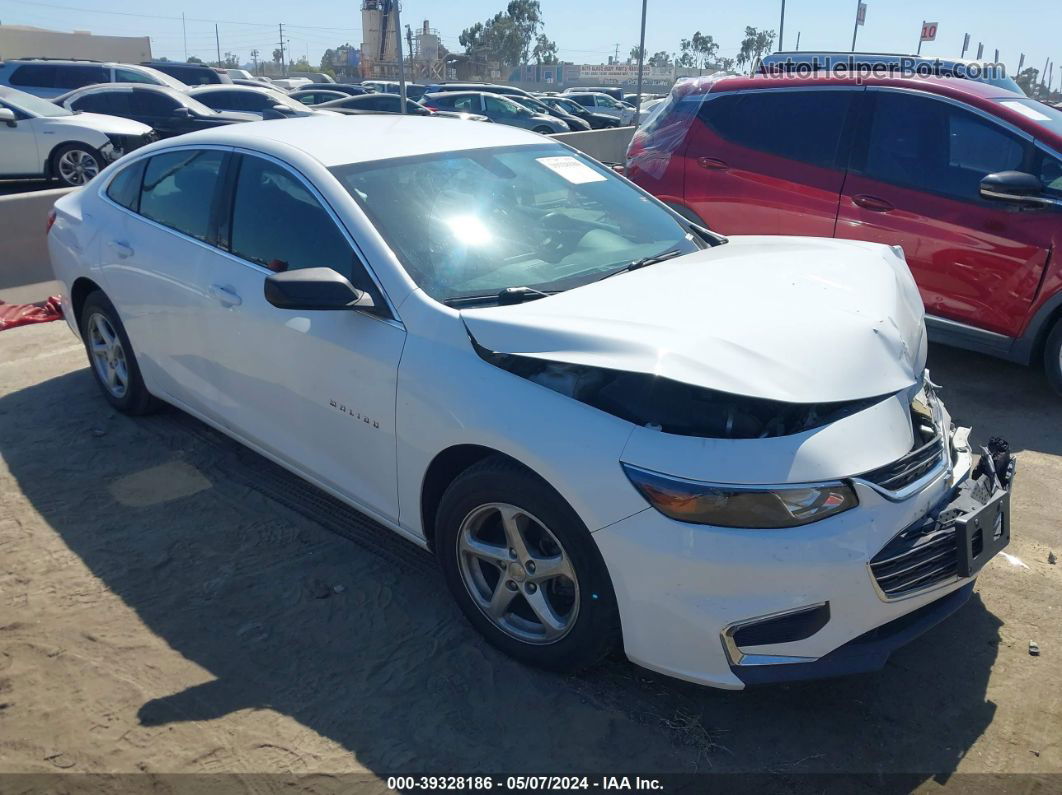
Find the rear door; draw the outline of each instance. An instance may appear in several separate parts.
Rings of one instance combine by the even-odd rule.
[[[726,234],[782,234],[833,237],[839,196],[844,181],[848,134],[861,88],[836,87],[828,88],[772,89],[707,95],[689,129],[684,162],[686,203],[713,229]]]
[[[396,446],[394,417],[398,365],[406,331],[392,316],[382,317],[360,311],[295,311],[276,308],[264,298],[264,282],[271,273],[309,267],[330,267],[346,275],[356,287],[368,290],[387,314],[385,299],[370,277],[353,242],[321,195],[301,175],[275,160],[244,153],[229,181],[233,184],[228,250],[214,252],[207,267],[206,289],[214,299],[205,328],[212,342],[211,355],[221,369],[215,382],[221,392],[225,423],[241,436],[354,501],[390,519],[397,519]]]
[[[1010,170],[1037,172],[1035,147],[1024,133],[970,107],[932,94],[895,89],[875,88],[867,90],[868,106],[842,196],[836,236],[901,245],[918,284],[928,314],[1010,336],[1019,334],[1041,280],[1059,221],[1058,212],[1031,210],[980,198],[979,183],[989,173]]]
[[[226,149],[195,147],[165,151],[120,170],[108,189],[108,197],[114,204],[114,221],[103,225],[100,254],[106,290],[118,309],[150,388],[162,397],[176,401],[217,419],[216,371],[209,342],[204,333],[209,298],[202,287],[202,272],[216,239],[215,206]],[[119,183],[119,179],[135,179],[140,186],[132,201],[130,186]]]

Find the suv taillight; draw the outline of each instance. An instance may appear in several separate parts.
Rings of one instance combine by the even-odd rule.
[[[56,212],[54,208],[48,211],[46,226],[46,235],[49,233],[56,219]]]

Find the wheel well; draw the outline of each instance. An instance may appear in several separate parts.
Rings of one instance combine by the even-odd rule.
[[[494,449],[477,445],[457,445],[441,452],[431,461],[424,478],[421,494],[421,526],[429,545],[433,547],[437,509],[444,493],[451,483],[463,472],[483,459],[493,456],[504,456],[523,466],[520,462]]]
[[[90,279],[86,277],[80,277],[74,281],[71,291],[70,300],[76,325],[80,330],[81,324],[81,311],[84,305],[86,299],[91,293],[100,289],[98,285]]]

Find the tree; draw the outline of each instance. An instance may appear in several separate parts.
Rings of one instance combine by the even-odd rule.
[[[696,65],[696,56],[694,53],[691,39],[682,39],[680,42],[680,53],[675,62],[678,67],[691,68]]]
[[[554,65],[559,62],[556,43],[552,41],[544,34],[538,34],[535,46],[532,52],[532,57],[538,65]]]
[[[1039,82],[1039,70],[1033,67],[1030,67],[1023,70],[1015,76],[1015,80],[1025,93],[1031,96],[1035,96]]]
[[[194,55],[187,58],[187,63],[196,64],[202,64],[203,62],[201,59]]]
[[[294,71],[307,72],[314,71],[311,65],[308,61],[305,56],[301,56],[297,61],[293,63],[291,67]]]
[[[694,34],[690,43],[692,52],[699,56],[699,66],[702,68],[707,68],[713,64],[718,52],[719,46],[710,35],[703,35],[698,31]]]
[[[511,0],[504,12],[500,12],[483,23],[477,23],[461,32],[459,42],[466,49],[466,53],[474,58],[497,61],[510,66],[528,62],[531,55],[531,43],[536,40],[537,31],[542,24],[541,8],[538,0]]]
[[[655,67],[668,67],[672,65],[671,55],[665,51],[659,51],[649,58],[649,65]]]
[[[772,49],[776,34],[775,31],[759,31],[756,27],[747,26],[745,30],[745,37],[742,41],[739,53],[736,57],[736,63],[743,68],[747,64],[754,63],[758,58]]]
[[[282,50],[278,48],[273,50],[272,55],[272,59],[275,64],[280,65],[283,63],[283,54]]]
[[[636,63],[640,60],[638,59],[643,56],[645,52],[644,49],[637,45],[632,47],[629,54],[629,62]]]
[[[735,64],[735,58],[725,57],[719,60],[719,65],[721,69],[726,72],[732,71]]]
[[[240,67],[240,61],[237,55],[230,52],[225,52],[222,63],[218,65],[225,68],[231,68],[235,69]]]

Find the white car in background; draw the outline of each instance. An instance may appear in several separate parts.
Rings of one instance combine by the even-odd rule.
[[[791,237],[723,238],[692,224],[607,168],[558,142],[511,127],[394,114],[236,125],[155,143],[111,166],[90,187],[59,199],[48,241],[69,325],[84,343],[93,374],[111,407],[140,415],[165,400],[226,433],[436,554],[451,592],[472,624],[493,644],[525,662],[559,670],[582,669],[620,646],[635,663],[687,680],[725,688],[875,669],[897,647],[957,609],[970,595],[976,573],[1009,540],[1008,495],[1012,465],[1000,441],[972,472],[967,430],[955,428],[928,378],[922,302],[900,250],[871,243]]]
[[[75,113],[42,98],[0,85],[0,178],[43,177],[58,179],[62,185],[74,187],[83,185],[94,177],[108,164],[120,156],[156,139],[151,127],[137,122],[113,116],[88,113]]]

